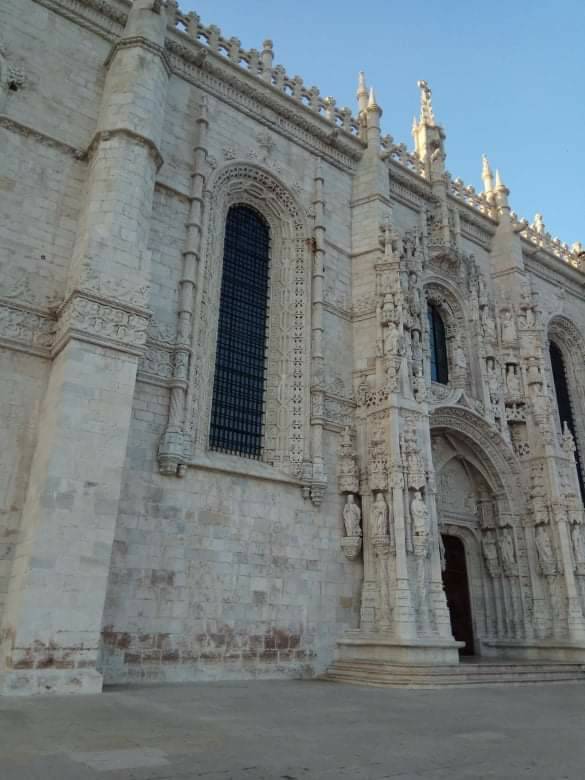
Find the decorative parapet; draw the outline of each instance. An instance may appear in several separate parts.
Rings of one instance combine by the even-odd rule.
[[[536,247],[549,253],[578,270],[585,271],[585,248],[578,242],[570,246],[547,232],[541,215],[537,214],[532,224],[525,219],[520,219],[513,211],[511,217],[518,233],[526,240]]]
[[[493,217],[493,207],[490,203],[485,193],[478,193],[473,186],[465,184],[459,177],[453,180],[449,178],[449,193],[456,199],[487,217]]]
[[[414,153],[409,152],[405,143],[398,144],[394,143],[394,139],[390,135],[386,135],[381,138],[382,155],[384,159],[397,163],[411,172],[424,179],[425,167],[423,161]]]
[[[253,48],[248,50],[242,48],[240,40],[234,37],[226,38],[216,25],[205,26],[194,11],[184,15],[175,3],[169,0],[167,12],[170,24],[200,45],[205,47],[201,57],[202,63],[209,52],[225,59],[244,70],[249,74],[265,82],[286,96],[321,116],[332,124],[334,129],[357,137],[360,132],[360,125],[350,108],[337,106],[335,97],[321,97],[320,90],[315,86],[307,87],[300,76],[289,76],[282,65],[273,66],[274,53],[272,40],[265,40],[261,51]]]

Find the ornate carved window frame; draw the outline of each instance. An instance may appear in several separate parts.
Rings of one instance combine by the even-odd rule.
[[[549,320],[546,330],[546,362],[548,374],[548,383],[554,394],[555,390],[552,368],[547,344],[552,340],[562,353],[571,408],[575,429],[575,443],[581,464],[585,464],[585,338],[578,328],[569,318],[559,315],[555,315]],[[554,421],[560,435],[561,431],[558,414],[554,414]],[[553,399],[556,405],[556,392]]]
[[[215,454],[208,445],[224,245],[225,222],[229,208],[237,204],[248,204],[263,216],[270,229],[270,276],[267,348],[267,377],[262,461],[296,479],[302,479],[304,463],[309,459],[310,384],[311,266],[309,252],[310,234],[302,208],[287,188],[271,172],[259,165],[247,162],[233,162],[219,169],[210,181],[206,193],[201,265],[194,323],[193,358],[191,365],[189,409],[189,432],[194,460],[203,455],[213,460]]]
[[[451,402],[460,391],[466,389],[469,383],[469,347],[466,335],[464,307],[458,297],[444,280],[433,278],[424,281],[424,296],[427,304],[435,308],[442,318],[445,331],[448,368],[448,384],[431,383],[431,397],[437,402],[444,403]],[[457,341],[461,344],[466,356],[468,366],[467,377],[455,368],[454,352]],[[430,378],[430,355],[429,336],[427,320],[425,315],[424,319],[424,340],[426,360],[426,375]]]

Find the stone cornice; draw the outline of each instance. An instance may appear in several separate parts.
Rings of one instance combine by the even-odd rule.
[[[150,153],[155,163],[157,172],[159,171],[164,162],[163,158],[156,144],[150,139],[127,128],[113,128],[97,131],[93,137],[85,153],[84,157],[90,158],[96,149],[102,141],[106,141],[117,136],[123,136],[138,144],[145,146]]]
[[[165,69],[167,76],[171,75],[172,69],[165,49],[158,45],[141,36],[134,36],[121,39],[116,42],[104,64],[107,69],[119,51],[128,48],[141,48],[159,57]]]
[[[111,42],[118,38],[123,29],[127,19],[127,11],[122,10],[121,4],[129,8],[129,4],[123,3],[108,2],[104,0],[33,0],[38,4],[51,10],[69,20],[74,22]]]
[[[166,47],[174,73],[216,98],[234,107],[279,134],[289,138],[314,154],[318,154],[335,166],[349,172],[353,171],[356,161],[360,159],[364,147],[360,140],[332,126],[324,119],[299,103],[294,102],[270,85],[255,78],[237,66],[207,50],[180,32],[172,32],[166,43]]]
[[[54,338],[56,326],[55,316],[51,312],[12,300],[0,299],[0,347],[23,352],[41,357],[49,358]]]
[[[21,123],[13,119],[6,115],[0,115],[0,127],[16,134],[31,138],[38,142],[59,150],[66,154],[73,156],[75,159],[80,160],[84,157],[85,153],[82,149],[75,147],[48,134]]]

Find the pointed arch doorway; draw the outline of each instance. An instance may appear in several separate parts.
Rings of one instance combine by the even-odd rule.
[[[525,637],[526,619],[521,580],[522,529],[519,520],[522,515],[523,497],[516,458],[508,444],[489,423],[467,408],[443,406],[434,410],[431,419],[432,457],[435,475],[438,522],[443,544],[444,586],[455,638],[466,643],[462,654],[493,655],[493,647],[500,641],[521,640]]]
[[[475,644],[470,591],[465,547],[463,541],[458,536],[445,533],[442,538],[444,560],[443,577],[443,583],[451,620],[451,628],[455,640],[466,643],[464,647],[459,650],[461,656],[471,656],[475,654]]]

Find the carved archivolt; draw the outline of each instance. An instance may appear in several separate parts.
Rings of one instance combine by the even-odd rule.
[[[215,173],[206,196],[206,219],[204,233],[204,247],[197,305],[198,316],[195,322],[194,355],[191,370],[191,427],[195,448],[199,451],[206,450],[207,444],[213,386],[225,220],[229,209],[234,204],[247,204],[258,210],[268,222],[270,229],[270,278],[267,361],[267,377],[264,428],[263,460],[296,476],[301,476],[303,462],[307,457],[310,410],[309,386],[310,348],[310,264],[308,254],[308,231],[301,208],[286,187],[276,179],[272,173],[259,165],[247,163],[230,163]]]
[[[508,505],[506,509],[518,519],[523,515],[523,492],[520,466],[513,451],[500,434],[484,419],[470,410],[460,406],[454,407],[443,406],[436,409],[431,416],[431,428],[433,432],[452,432],[467,442],[481,464],[481,469],[495,493],[502,495]]]
[[[446,282],[433,279],[425,283],[424,290],[427,301],[438,309],[442,317],[447,333],[447,337],[451,338],[461,331],[465,320],[463,307],[457,295]]]

